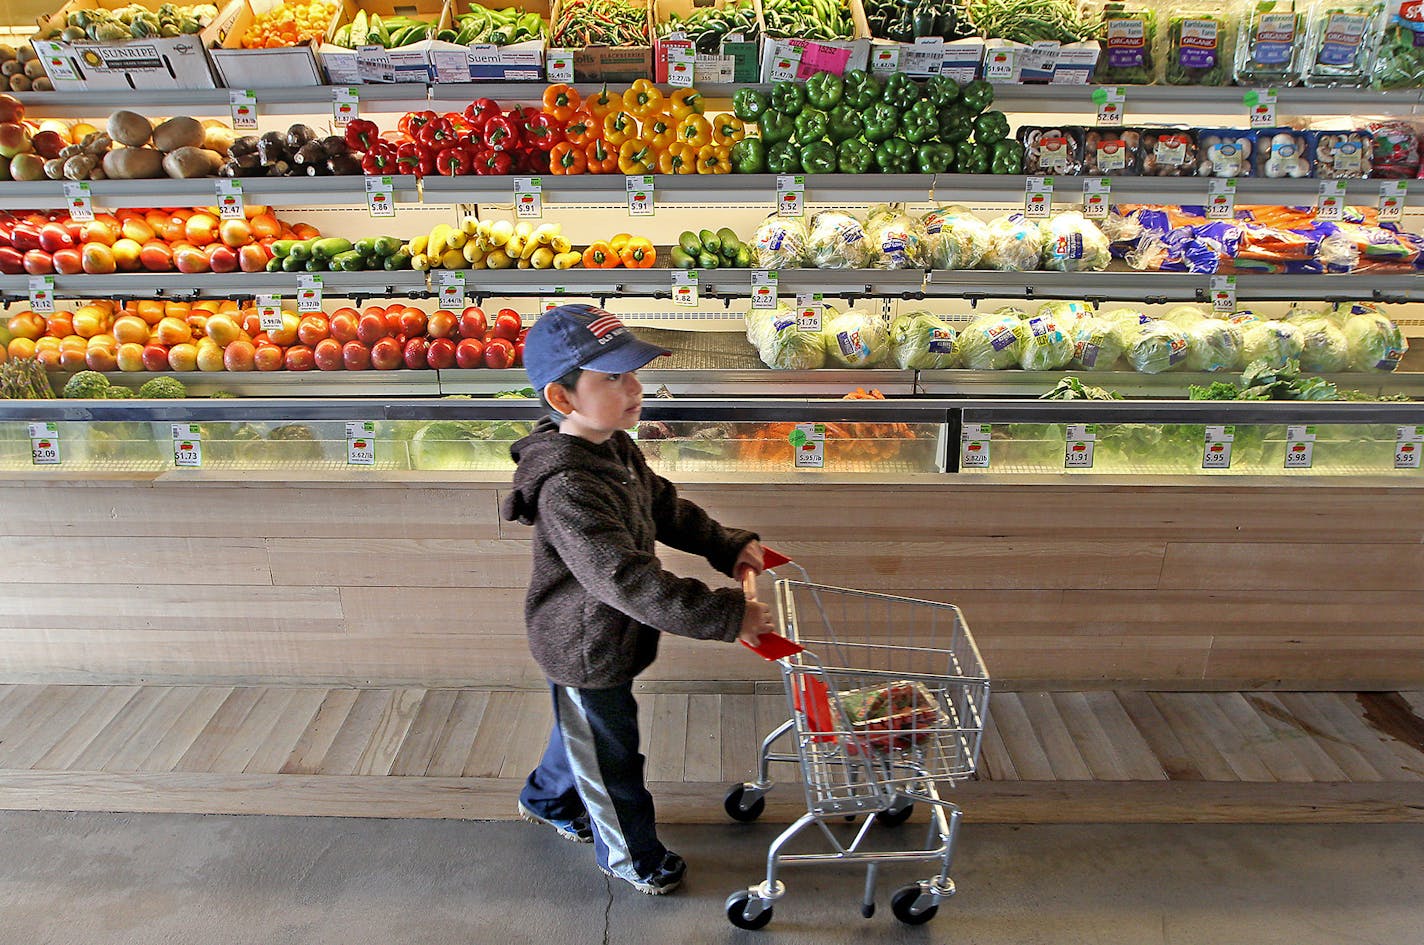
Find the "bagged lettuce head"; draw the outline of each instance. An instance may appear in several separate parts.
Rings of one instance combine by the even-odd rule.
[[[1123,348],[1116,327],[1103,319],[1091,316],[1078,320],[1072,332],[1074,351],[1071,363],[1073,367],[1088,370],[1108,370],[1121,356]]]
[[[840,211],[827,210],[812,215],[807,242],[807,262],[819,269],[869,268],[873,260],[874,252],[866,237],[866,232],[860,221],[850,214]]]
[[[1066,211],[1056,214],[1042,225],[1043,244],[1042,265],[1045,270],[1070,272],[1083,271],[1098,271],[1106,269],[1111,260],[1110,243],[1100,228],[1077,211]]]
[[[1224,320],[1202,318],[1186,326],[1183,330],[1187,343],[1185,366],[1186,370],[1199,372],[1238,371],[1244,367],[1243,329]]]
[[[989,243],[982,260],[982,265],[987,268],[1004,271],[1032,271],[1038,269],[1043,251],[1043,237],[1039,227],[1019,213],[997,218],[988,225]]]
[[[842,366],[852,368],[869,368],[884,359],[889,352],[889,333],[884,318],[879,315],[853,308],[842,312],[834,312],[828,307],[822,321],[825,349],[831,361]]]
[[[1350,360],[1349,344],[1344,332],[1330,316],[1320,313],[1315,317],[1294,322],[1303,334],[1304,347],[1299,359],[1302,371],[1317,373],[1337,373],[1347,370]]]
[[[1073,338],[1059,326],[1051,316],[1039,314],[1026,320],[1027,334],[1019,354],[1019,366],[1024,369],[1038,371],[1059,369],[1067,365],[1074,355],[1075,347]]]
[[[947,269],[973,269],[979,265],[988,247],[990,239],[988,226],[967,208],[957,205],[947,205],[928,212],[921,219],[926,234],[929,265],[934,268]]]
[[[798,268],[802,266],[806,257],[807,241],[807,228],[800,218],[774,215],[764,220],[757,228],[752,238],[751,249],[757,268],[767,269]]]
[[[1124,356],[1134,369],[1142,373],[1153,374],[1162,373],[1175,367],[1185,359],[1187,351],[1187,340],[1181,329],[1169,322],[1161,320],[1151,320],[1129,330],[1119,329],[1119,336],[1124,342]]]
[[[1347,319],[1343,330],[1349,347],[1350,367],[1357,371],[1391,372],[1396,370],[1409,346],[1397,325],[1378,311],[1367,311],[1352,315]]]
[[[758,352],[762,360],[768,367],[779,370],[814,370],[824,367],[827,355],[825,334],[821,331],[804,331],[798,328],[796,314],[785,306],[778,306],[768,321],[769,328],[763,333]]]
[[[1272,368],[1283,369],[1290,361],[1299,360],[1304,348],[1304,337],[1299,327],[1282,321],[1270,320],[1250,323],[1244,330],[1244,359],[1247,364],[1262,360]]]
[[[891,323],[891,354],[899,368],[909,370],[935,370],[953,368],[957,363],[957,332],[952,326],[934,314],[921,311],[901,315]]]
[[[1008,368],[1017,365],[1028,335],[1027,322],[1013,314],[992,313],[981,316],[964,328],[959,337],[959,352],[962,365],[966,368],[977,370],[995,370]]]

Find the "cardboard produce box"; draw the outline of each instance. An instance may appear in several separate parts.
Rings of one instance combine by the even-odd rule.
[[[466,50],[467,81],[537,81],[545,78],[545,54],[547,34],[539,39],[500,44],[481,42],[461,44]],[[473,5],[492,10],[516,9],[528,14],[537,14],[546,22],[550,20],[551,8],[548,0],[457,0],[452,9],[452,29],[459,30],[459,16],[470,12]]]
[[[220,85],[236,89],[251,89],[321,86],[325,80],[315,42],[306,42],[292,47],[248,49],[242,47],[242,41],[258,16],[284,6],[282,0],[240,0],[233,4],[236,11],[233,27],[221,44],[209,50]],[[333,21],[339,18],[339,13],[333,15]],[[333,24],[327,23],[328,34]]]
[[[573,62],[574,80],[580,82],[600,82],[623,83],[654,76],[654,51],[652,45],[627,46],[582,46],[566,40],[560,44],[551,36],[549,46],[570,50]],[[654,27],[651,0],[632,0],[633,4],[646,7],[648,33],[651,42]],[[569,0],[555,0],[553,11],[553,22],[557,24]]]
[[[231,31],[240,9],[237,3],[230,3],[197,35],[120,40],[109,42],[32,40],[34,46],[56,91],[121,90],[208,89],[218,87],[206,47],[222,44]],[[95,9],[116,10],[137,4],[156,12],[161,5],[160,0],[70,0],[55,15],[38,20],[41,33],[65,28],[70,12]]]
[[[766,33],[759,0],[753,4],[758,31],[750,35],[731,34],[720,42],[716,51],[694,51],[692,38],[655,38],[655,81],[667,84],[670,54],[675,48],[694,52],[694,81],[700,83],[756,83],[760,77],[761,37]],[[657,0],[655,33],[661,34],[662,28],[671,18],[670,13],[686,20],[695,10],[703,8],[704,4],[694,4],[693,0]],[[716,9],[736,5],[736,0],[714,0]]]
[[[380,17],[406,16],[430,21],[442,29],[448,28],[451,21],[449,0],[410,0],[404,3],[393,0],[362,0],[359,4],[346,0],[342,12],[333,22],[325,41],[318,50],[330,85],[382,84],[393,83],[468,82],[465,48],[437,40],[422,40],[389,50],[371,46],[359,51],[336,45],[331,41],[340,28],[353,22],[358,10]],[[438,65],[447,71],[438,76]]]
[[[761,82],[772,82],[790,79],[803,80],[821,70],[839,75],[853,69],[868,69],[871,43],[869,29],[861,0],[848,0],[854,34],[850,40],[838,41],[812,41],[796,38],[778,37],[768,31],[763,42],[760,76]]]

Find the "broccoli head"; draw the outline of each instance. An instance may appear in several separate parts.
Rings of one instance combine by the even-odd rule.
[[[77,373],[71,377],[62,390],[62,397],[68,399],[103,399],[109,396],[110,382],[100,373],[93,371],[85,370]]]
[[[187,396],[186,389],[182,383],[175,378],[167,377],[157,377],[145,382],[138,390],[138,397],[145,399],[182,399]]]

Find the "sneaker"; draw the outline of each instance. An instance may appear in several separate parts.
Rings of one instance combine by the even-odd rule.
[[[528,822],[552,827],[561,839],[579,843],[592,843],[594,838],[592,828],[587,814],[581,814],[571,819],[551,818],[542,817],[525,806],[521,801],[518,805],[518,812],[521,818]]]
[[[651,876],[640,880],[625,880],[637,890],[648,895],[665,895],[677,890],[686,872],[686,862],[678,855],[670,851],[665,854],[663,862]],[[609,869],[599,866],[600,870],[611,877],[622,879],[624,877],[616,877]]]

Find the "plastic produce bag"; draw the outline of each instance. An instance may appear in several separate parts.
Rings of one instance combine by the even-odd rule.
[[[774,215],[764,220],[757,228],[752,238],[752,250],[757,269],[770,269],[799,268],[805,263],[807,247],[807,232],[805,224],[799,218]]]
[[[1304,347],[1304,335],[1297,326],[1277,320],[1255,322],[1247,327],[1244,336],[1245,358],[1247,365],[1257,361],[1264,361],[1275,369],[1284,368],[1291,360],[1299,360]]]
[[[873,214],[867,223],[867,237],[870,247],[872,268],[895,270],[925,267],[928,260],[927,238],[923,226],[917,221],[902,212]]]
[[[927,212],[922,218],[927,242],[927,261],[932,268],[966,270],[979,266],[990,243],[989,227],[967,208],[957,205],[947,205]]]
[[[1043,248],[1043,241],[1040,228],[1019,212],[995,219],[988,225],[989,245],[983,258],[983,265],[987,268],[1004,271],[1032,271],[1038,269]]]
[[[1049,270],[1069,272],[1105,270],[1111,261],[1111,249],[1109,241],[1100,228],[1077,211],[1066,211],[1055,214],[1041,225],[1043,240],[1042,268]]]
[[[883,316],[854,308],[833,315],[828,307],[823,316],[823,330],[826,352],[832,361],[842,366],[852,368],[869,368],[883,360],[889,352],[889,333]]]
[[[1026,321],[1028,331],[1019,355],[1019,366],[1024,369],[1038,371],[1064,368],[1074,356],[1075,349],[1074,340],[1050,316],[1036,315]]]
[[[1121,357],[1123,349],[1116,326],[1098,317],[1088,317],[1079,320],[1072,333],[1074,348],[1072,366],[1087,370],[1107,370]]]
[[[1349,368],[1350,350],[1344,331],[1329,317],[1317,313],[1317,317],[1291,322],[1299,327],[1303,335],[1304,347],[1300,357],[1301,371],[1320,373],[1339,373]]]
[[[976,370],[996,370],[1008,368],[1017,364],[1028,332],[1024,320],[1012,314],[991,313],[975,318],[959,335],[959,353],[961,362],[965,368]]]
[[[1184,363],[1187,370],[1200,372],[1239,371],[1244,367],[1244,346],[1242,329],[1227,321],[1216,319],[1201,319],[1183,328],[1188,347]]]
[[[820,331],[804,331],[798,328],[796,314],[786,306],[778,306],[769,320],[769,331],[765,331],[757,350],[762,360],[768,367],[779,370],[816,370],[825,365],[827,355],[825,333]]]
[[[1343,330],[1349,347],[1350,367],[1356,371],[1391,372],[1396,370],[1409,346],[1397,325],[1379,312],[1365,312],[1348,317]]]
[[[1121,332],[1120,337],[1124,342],[1124,356],[1134,369],[1142,373],[1157,374],[1172,369],[1184,360],[1187,352],[1187,341],[1182,331],[1173,324],[1160,320],[1151,320],[1133,329]]]
[[[892,322],[890,333],[891,355],[899,367],[906,370],[936,370],[952,368],[957,365],[957,333],[953,327],[937,316],[928,312],[920,311],[903,314]]]
[[[818,269],[870,268],[874,254],[861,222],[850,214],[839,211],[822,211],[812,215],[807,242],[807,262]]]

